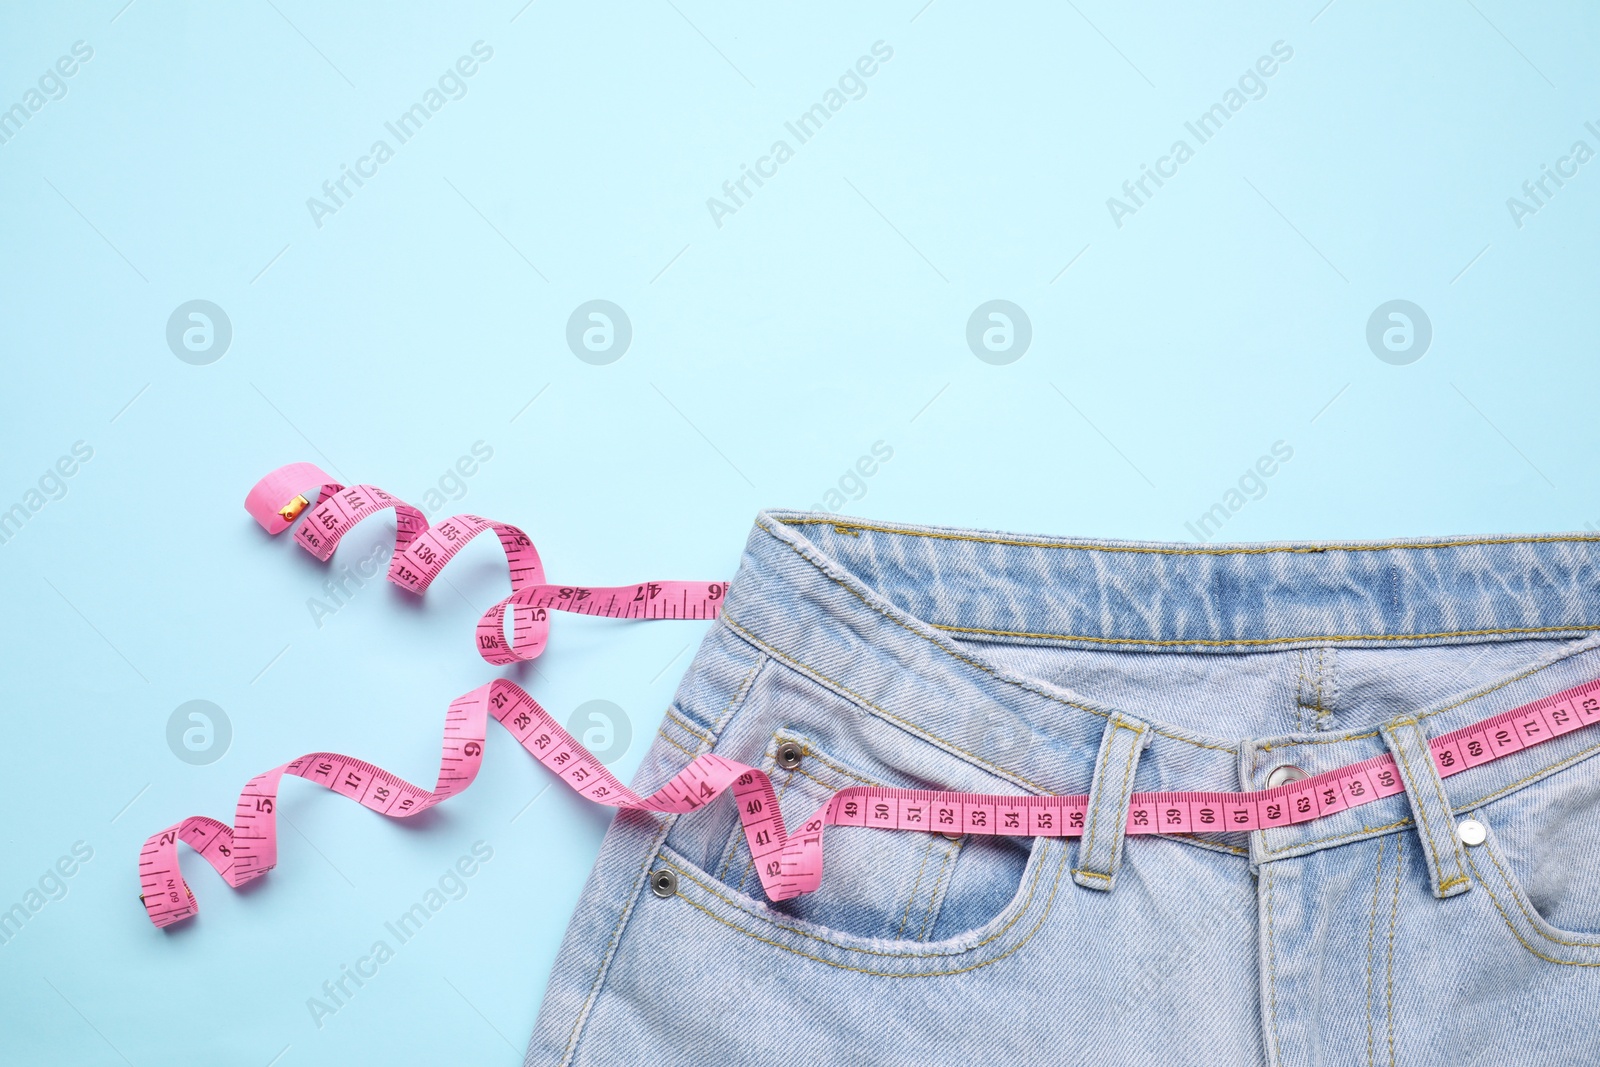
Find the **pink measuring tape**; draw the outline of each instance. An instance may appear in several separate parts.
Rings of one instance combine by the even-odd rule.
[[[269,871],[276,862],[275,812],[279,780],[288,773],[319,784],[386,816],[408,818],[469,787],[481,765],[488,716],[497,719],[534,757],[576,792],[600,804],[672,815],[693,812],[730,790],[765,893],[774,902],[816,890],[822,879],[822,831],[827,824],[953,834],[1072,837],[1084,831],[1087,796],[1016,796],[852,786],[835,793],[790,836],[767,773],[715,754],[701,754],[649,798],[631,792],[518,685],[501,678],[452,701],[446,716],[440,771],[433,790],[423,789],[362,760],[323,751],[306,755],[252,778],[239,796],[233,827],[208,817],[194,816],[150,836],[140,851],[141,898],[153,924],[164,927],[196,914],[198,906],[179,870],[176,844],[181,840],[201,854],[230,886],[237,887]],[[420,511],[371,486],[342,487],[309,463],[274,470],[251,490],[245,506],[269,533],[280,533],[309,510],[294,538],[321,560],[328,560],[341,537],[360,520],[387,507],[397,511],[397,537],[388,577],[419,595],[466,541],[487,529],[496,532],[508,557],[513,593],[483,615],[478,624],[478,651],[492,664],[533,658],[545,647],[549,608],[617,618],[712,618],[728,589],[725,583],[662,582],[610,588],[546,586],[537,553],[522,530],[472,516],[456,516],[430,528]],[[1404,791],[1393,756],[1386,754],[1273,789],[1242,793],[1178,792],[1132,795],[1125,820],[1128,834],[1246,831],[1303,823]],[[1594,680],[1430,740],[1431,754],[1440,776],[1450,776],[1600,721],[1600,680]],[[506,607],[513,611],[513,639],[508,645],[502,632]]]

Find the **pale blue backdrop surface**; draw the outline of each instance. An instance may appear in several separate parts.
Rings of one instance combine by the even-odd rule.
[[[471,621],[506,583],[495,545],[475,545],[422,602],[374,580],[332,600],[325,568],[253,526],[239,503],[259,474],[301,458],[421,503],[427,493],[529,530],[557,582],[728,577],[759,506],[818,506],[885,519],[1162,540],[1325,538],[1584,529],[1600,518],[1595,432],[1600,152],[1600,17],[1583,4],[1417,3],[971,5],[949,1],[761,7],[669,0],[625,4],[323,5],[283,0],[214,5],[114,1],[0,11],[0,332],[5,372],[0,479],[0,637],[6,767],[0,786],[0,1053],[5,1063],[518,1063],[552,958],[607,823],[495,732],[479,782],[419,825],[397,825],[301,782],[285,784],[279,869],[240,893],[185,856],[203,914],[166,933],[150,927],[137,900],[136,853],[144,836],[190,813],[227,817],[246,778],[306,751],[332,748],[431,782],[446,702],[495,674],[472,653]],[[537,668],[510,672],[559,715],[603,699],[632,736],[613,766],[631,775],[705,626],[560,620]],[[413,937],[335,1005],[323,993],[472,849],[492,853]],[[334,562],[352,567],[393,537],[388,518],[361,527]],[[568,319],[589,300],[611,302],[588,339],[569,344]],[[187,745],[168,721],[194,699],[216,705]],[[1293,454],[1270,478],[1240,480],[1276,443]],[[893,452],[869,477],[851,472],[875,445]]]

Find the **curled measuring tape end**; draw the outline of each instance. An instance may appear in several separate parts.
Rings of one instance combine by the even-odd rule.
[[[322,563],[330,559],[344,535],[369,516],[391,508],[396,514],[396,538],[387,576],[392,583],[421,596],[456,553],[480,533],[491,530],[501,543],[508,565],[512,593],[483,612],[474,631],[479,656],[494,666],[535,659],[547,644],[550,610],[621,619],[710,619],[719,614],[727,582],[648,582],[616,587],[559,586],[547,584],[539,555],[528,535],[516,527],[468,514],[452,516],[431,527],[421,511],[373,485],[341,485],[312,463],[294,463],[274,470],[254,485],[245,499],[246,510],[272,536],[294,527],[293,539]],[[511,613],[508,639],[506,614]]]
[[[152,923],[161,928],[194,916],[199,906],[181,873],[176,849],[180,841],[201,853],[227,884],[236,888],[266,873],[276,864],[276,815],[280,780],[286,773],[311,781],[391,818],[411,817],[468,788],[481,766],[487,718],[492,715],[536,758],[574,790],[592,801],[615,807],[663,813],[685,813],[697,810],[731,788],[754,853],[762,863],[762,883],[774,901],[816,889],[821,877],[821,811],[808,820],[802,834],[792,839],[786,833],[771,782],[762,771],[713,754],[700,755],[652,796],[643,799],[629,789],[515,683],[497,679],[453,701],[446,717],[440,767],[435,787],[430,792],[369,763],[336,753],[314,752],[252,778],[240,794],[232,827],[205,816],[190,817],[147,838],[140,854],[141,899]]]
[[[141,899],[153,924],[161,928],[197,914],[198,905],[179,869],[176,844],[181,840],[205,858],[228,885],[236,888],[268,872],[276,863],[276,816],[279,783],[284,774],[295,775],[342,794],[379,813],[399,819],[412,816],[469,787],[481,765],[486,719],[486,685],[453,702],[446,717],[439,775],[432,791],[418,787],[369,763],[334,753],[314,752],[251,778],[238,798],[233,827],[204,816],[190,817],[147,838],[140,855]]]
[[[333,483],[333,479],[312,463],[295,463],[278,468],[262,478],[252,487],[245,500],[245,509],[271,536],[285,531],[311,502],[303,495],[306,491]]]

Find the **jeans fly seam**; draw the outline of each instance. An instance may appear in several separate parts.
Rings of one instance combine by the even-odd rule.
[[[1369,934],[1366,979],[1367,1036],[1369,1067],[1375,1067],[1375,1051],[1371,1012],[1372,1008],[1374,955],[1376,935],[1376,920],[1381,890],[1384,854],[1387,843],[1387,839],[1380,839],[1377,858],[1373,900],[1369,922]]]
[[[1387,1007],[1386,1011],[1390,1067],[1395,1067],[1393,996],[1394,937],[1398,910],[1398,899],[1401,873],[1404,866],[1404,845],[1403,838],[1396,838],[1397,848],[1393,895],[1388,937],[1387,980]]]
[[[1264,868],[1267,879],[1268,971],[1269,1005],[1271,1022],[1272,1062],[1282,1067],[1282,1049],[1277,1007],[1276,941],[1274,912],[1275,892],[1275,875],[1270,865]]]

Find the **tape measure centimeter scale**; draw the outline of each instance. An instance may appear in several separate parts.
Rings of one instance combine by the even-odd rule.
[[[764,771],[712,753],[698,756],[654,794],[642,798],[627,787],[516,683],[499,678],[451,702],[446,716],[439,775],[429,791],[369,763],[336,753],[313,752],[250,779],[238,799],[233,827],[205,816],[190,817],[149,837],[140,853],[141,898],[154,925],[167,926],[196,914],[199,908],[178,867],[179,840],[197,851],[234,888],[263,875],[275,865],[277,787],[284,773],[310,780],[391,818],[412,817],[469,787],[478,772],[491,715],[542,764],[581,796],[617,808],[676,814],[692,812],[730,791],[764,891],[775,902],[813,891],[821,884],[823,827],[837,825],[952,834],[1071,837],[1082,834],[1088,806],[1087,796],[1003,795],[855,786],[837,791],[790,836],[769,777]],[[483,530],[494,530],[506,551],[514,592],[479,619],[479,652],[493,664],[533,658],[543,649],[549,621],[538,609],[552,608],[617,618],[713,618],[727,593],[726,583],[663,582],[611,588],[547,586],[533,543],[517,528],[472,516],[456,516],[430,528],[421,512],[373,486],[340,486],[312,464],[294,464],[272,472],[252,489],[245,506],[269,533],[279,534],[309,510],[294,538],[321,560],[328,560],[342,535],[362,519],[388,507],[397,511],[396,547],[388,577],[404,588],[421,593],[460,547]],[[1283,786],[1256,792],[1170,792],[1132,795],[1125,818],[1128,834],[1249,831],[1303,823],[1403,792],[1396,760],[1385,754]],[[1453,775],[1600,721],[1599,678],[1429,740],[1438,774]],[[508,647],[500,630],[506,606],[513,608],[514,640]]]

